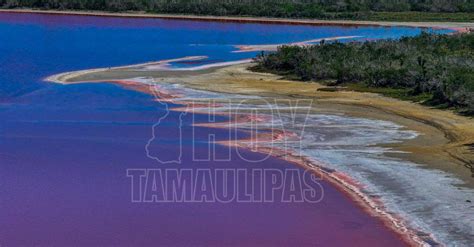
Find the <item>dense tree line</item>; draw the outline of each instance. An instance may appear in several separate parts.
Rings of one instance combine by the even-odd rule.
[[[17,8],[22,7],[48,9],[73,10],[131,11],[143,11],[157,13],[173,13],[211,15],[246,15],[257,16],[315,18],[360,18],[363,13],[369,11],[387,11],[391,12],[410,11],[437,12],[474,12],[474,1],[470,0],[0,0],[0,8]]]
[[[431,98],[429,102],[438,105],[443,105],[463,108],[467,113],[474,114],[474,34],[442,35],[424,33],[415,37],[405,37],[398,40],[387,40],[341,43],[335,42],[303,47],[291,46],[281,46],[277,52],[262,54],[255,59],[258,63],[256,69],[295,76],[303,80],[329,80],[332,84],[337,85],[348,83],[362,83],[369,87],[377,87],[409,89],[408,93],[412,95],[428,94]]]

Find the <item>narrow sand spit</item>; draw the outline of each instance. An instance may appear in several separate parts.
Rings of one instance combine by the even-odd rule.
[[[332,41],[343,40],[361,38],[364,36],[338,36],[336,37],[332,37],[315,39],[298,42],[291,43],[287,44],[275,44],[253,45],[239,45],[235,46],[238,50],[233,52],[236,53],[244,52],[263,51],[276,51],[279,47],[283,45],[300,46],[306,46],[310,45],[324,41]]]
[[[325,86],[317,83],[305,83],[297,81],[283,80],[278,76],[270,74],[252,72],[247,69],[252,63],[247,63],[221,67],[211,67],[200,70],[181,71],[165,70],[143,70],[128,66],[124,68],[94,70],[65,73],[49,77],[48,80],[60,83],[94,82],[111,81],[140,77],[146,77],[153,78],[155,82],[178,83],[196,89],[215,92],[254,95],[278,98],[301,99],[313,99],[314,110],[323,113],[342,113],[347,115],[372,119],[388,120],[404,126],[421,134],[415,139],[389,145],[390,147],[408,153],[392,154],[408,160],[423,164],[429,164],[429,168],[435,168],[455,174],[463,180],[467,186],[474,188],[474,181],[470,167],[470,162],[474,161],[474,153],[472,146],[474,139],[474,120],[467,117],[460,116],[450,111],[434,109],[414,103],[403,101],[382,96],[377,94],[347,91],[338,91],[334,92],[318,91]]]
[[[166,70],[172,62],[202,60],[208,58],[205,56],[189,56],[187,57],[156,61],[138,64],[129,65],[113,67],[105,68],[101,68],[82,70],[57,74],[45,78],[46,81],[58,83],[62,83],[69,80],[70,78],[74,78],[89,74],[94,73],[106,72],[113,69],[116,70],[122,70],[132,68],[135,70],[155,70],[159,71],[162,70]]]

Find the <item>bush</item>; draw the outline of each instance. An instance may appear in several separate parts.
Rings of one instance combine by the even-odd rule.
[[[263,53],[256,58],[259,69],[281,74],[291,75],[304,80],[335,80],[337,84],[356,82],[363,83],[367,86],[374,87],[405,88],[413,95],[431,94],[432,98],[430,103],[463,108],[470,112],[474,112],[474,34],[446,35],[439,35],[424,33],[416,37],[407,37],[396,40],[384,40],[368,42],[362,42],[340,43],[336,42],[328,43],[323,42],[319,45],[301,47],[283,46],[273,53]]]

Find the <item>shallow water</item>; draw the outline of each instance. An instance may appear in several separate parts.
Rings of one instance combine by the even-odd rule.
[[[60,85],[43,82],[42,78],[57,73],[73,70],[124,65],[193,55],[205,55],[210,58],[203,63],[229,61],[251,57],[255,53],[232,53],[235,45],[284,43],[333,36],[358,35],[368,38],[397,38],[403,35],[415,35],[422,30],[414,28],[340,27],[246,24],[146,19],[112,18],[1,13],[0,21],[0,245],[97,246],[112,245],[116,246],[197,245],[341,245],[353,244],[398,246],[403,244],[397,235],[387,229],[379,220],[369,216],[345,195],[324,181],[319,181],[324,189],[324,200],[318,203],[131,203],[130,179],[125,171],[131,168],[175,168],[175,165],[160,166],[146,155],[145,147],[151,137],[153,125],[167,113],[165,107],[151,96],[108,83],[92,84]],[[192,160],[192,154],[202,155],[208,152],[208,136],[213,133],[218,140],[229,138],[227,130],[201,127],[191,128],[192,121],[205,122],[209,120],[209,115],[172,112],[153,130],[160,135],[149,146],[165,158],[173,158],[179,143],[177,125],[179,118],[183,116],[183,154],[180,168],[198,169],[236,168],[240,169],[269,168],[284,170],[297,167],[281,159],[267,158],[264,162],[254,163],[243,160],[236,152],[255,159],[266,155],[245,150],[231,149],[232,161],[226,162]],[[353,140],[378,142],[367,134]],[[226,146],[217,146],[217,154],[228,153]],[[249,136],[247,132],[238,131],[235,135],[241,138]],[[352,138],[355,133],[347,133],[340,138]],[[217,116],[215,121],[226,120],[224,116]],[[192,66],[187,63],[174,66]]]

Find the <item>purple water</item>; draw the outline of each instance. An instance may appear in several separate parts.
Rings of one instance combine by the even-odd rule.
[[[323,181],[324,199],[318,203],[131,203],[130,178],[125,175],[128,168],[176,168],[176,165],[160,165],[146,157],[144,148],[151,135],[151,127],[165,113],[165,109],[151,96],[106,83],[95,84],[60,85],[43,82],[42,78],[55,73],[90,68],[123,65],[194,55],[207,55],[211,61],[228,61],[251,57],[253,53],[230,53],[237,44],[259,44],[291,42],[333,36],[358,35],[374,38],[395,38],[405,35],[415,35],[422,30],[413,28],[341,27],[247,24],[147,19],[111,18],[1,13],[0,21],[0,246],[181,246],[186,245],[241,246],[372,245],[399,246],[404,244],[397,235],[384,226],[381,221],[370,216],[352,202],[347,196]],[[184,116],[183,137],[183,161],[179,168],[199,169],[237,168],[241,169],[270,168],[281,170],[299,168],[276,157],[258,163],[245,162],[232,150],[232,161],[226,162],[192,160],[191,114]],[[155,147],[173,152],[179,144],[176,128],[180,113],[173,112],[157,130],[163,142],[154,143]],[[207,135],[212,132],[220,140],[227,138],[225,130],[220,130],[198,127],[196,131],[198,140],[196,154],[207,152]],[[266,155],[239,150],[248,157],[258,158]],[[225,153],[228,147],[218,146],[217,153]],[[206,121],[207,115],[195,115],[199,121]],[[246,133],[236,133],[242,138]]]

